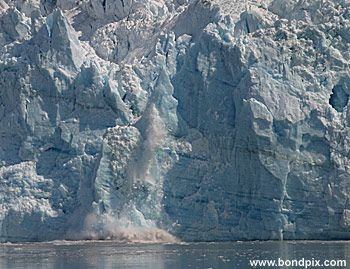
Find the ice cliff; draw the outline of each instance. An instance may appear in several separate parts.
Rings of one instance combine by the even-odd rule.
[[[350,93],[350,1],[342,0],[112,0],[0,0],[0,241],[14,241],[100,238],[155,241],[194,240],[308,239],[350,238],[350,110],[348,104]]]

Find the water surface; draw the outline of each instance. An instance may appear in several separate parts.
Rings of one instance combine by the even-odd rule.
[[[126,244],[110,241],[83,241],[78,242],[58,241],[54,242],[15,244],[0,244],[0,268],[19,269],[42,269],[61,269],[116,268],[120,269],[127,268],[172,269],[195,268],[231,269],[236,268],[242,269],[253,268],[249,264],[249,260],[258,259],[313,259],[346,259],[349,267],[344,268],[350,268],[350,243],[345,241],[315,242],[300,241],[276,242],[271,241],[263,242],[245,242],[211,243],[167,244]],[[273,267],[277,268],[288,268],[286,267]]]

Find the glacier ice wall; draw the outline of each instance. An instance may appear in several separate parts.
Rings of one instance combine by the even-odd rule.
[[[276,0],[227,1],[217,0],[119,0],[115,1],[89,0],[38,0],[22,1],[0,0],[0,241],[22,241],[89,238],[152,241],[194,240],[309,239],[350,238],[350,177],[348,104],[350,92],[349,49],[350,2],[346,0],[316,0],[310,1]]]

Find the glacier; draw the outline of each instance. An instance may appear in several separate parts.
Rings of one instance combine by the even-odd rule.
[[[350,91],[350,1],[343,0],[97,0],[0,0],[0,242],[33,241],[68,239],[108,239],[149,242],[292,239],[350,239],[350,110],[348,106]]]

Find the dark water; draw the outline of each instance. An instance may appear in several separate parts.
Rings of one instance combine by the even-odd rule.
[[[167,268],[171,269],[198,268],[202,269],[209,268],[216,269],[220,268],[227,269],[237,268],[241,269],[252,268],[249,264],[249,260],[256,259],[310,259],[339,259],[347,261],[349,267],[327,267],[331,268],[350,268],[350,243],[344,241],[320,242],[251,242],[215,243],[165,244],[123,244],[110,241],[94,242],[60,242],[13,244],[0,244],[0,268],[12,268],[44,269],[57,268],[63,269],[114,268],[143,268],[156,269]],[[258,268],[290,268],[290,267],[255,267]],[[311,267],[315,268],[327,268],[325,267]],[[292,267],[296,268],[305,268],[303,267]]]

